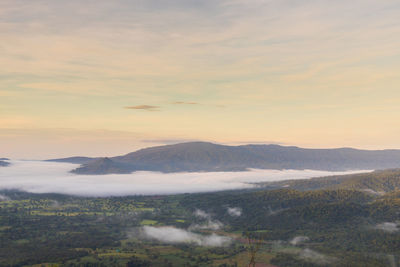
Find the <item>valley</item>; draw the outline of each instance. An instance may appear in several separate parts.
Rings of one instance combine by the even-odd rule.
[[[400,172],[393,170],[366,174],[358,174],[342,179],[352,181],[354,188],[316,188],[315,182],[332,183],[341,177],[317,179],[307,186],[304,182],[296,181],[297,189],[285,188],[281,189],[264,187],[253,189],[191,194],[113,197],[81,197],[58,194],[35,194],[18,191],[2,190],[0,206],[0,266],[23,266],[41,264],[52,266],[247,266],[251,260],[252,250],[255,257],[256,266],[387,266],[393,262],[399,262],[400,235],[398,228],[400,217],[400,194],[397,187],[387,187],[387,175]],[[357,189],[354,179],[368,185],[372,178],[375,186],[371,190],[381,190],[382,194],[375,194],[363,187]]]

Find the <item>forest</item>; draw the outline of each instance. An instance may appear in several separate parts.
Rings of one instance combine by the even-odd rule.
[[[192,194],[145,196],[107,197],[98,198],[51,194],[36,194],[18,191],[0,191],[0,266],[396,266],[400,259],[400,233],[397,226],[400,221],[400,193],[396,187],[379,194],[367,190],[349,186],[349,188],[309,189],[276,188],[260,187],[255,189]],[[387,182],[383,174],[378,172],[374,181]],[[361,181],[360,174],[349,178]],[[365,174],[365,180],[371,181],[371,174]],[[378,188],[388,188],[382,185]]]

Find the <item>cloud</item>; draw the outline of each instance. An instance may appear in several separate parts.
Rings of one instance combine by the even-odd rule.
[[[315,264],[319,265],[328,266],[334,262],[337,261],[337,258],[330,256],[328,256],[310,249],[308,248],[303,249],[299,250],[289,250],[285,249],[287,244],[287,243],[281,240],[276,240],[278,241],[273,241],[273,246],[277,247],[275,248],[279,250],[280,250],[284,249],[286,253],[293,254],[291,255],[296,255],[300,258],[309,262],[315,263]]]
[[[275,215],[287,209],[277,209],[273,210],[270,205],[269,207],[268,205],[268,208],[264,207],[263,207],[267,212],[267,214],[271,216],[274,215]]]
[[[15,189],[35,193],[58,193],[85,196],[106,196],[143,195],[174,194],[184,193],[207,192],[251,188],[255,187],[252,183],[260,182],[310,178],[351,173],[355,172],[333,172],[306,170],[252,170],[244,172],[211,172],[189,173],[163,173],[143,171],[137,172],[130,174],[114,174],[97,176],[95,175],[77,175],[69,172],[80,165],[75,164],[54,162],[36,161],[24,161],[10,160],[11,165],[3,168],[0,173],[0,190]],[[203,219],[211,218],[208,213],[196,212],[200,216],[204,216]]]
[[[383,222],[385,223],[377,224],[375,227],[376,229],[391,233],[397,232],[399,230],[398,225],[397,223],[387,222]]]
[[[142,229],[142,233],[145,238],[151,239],[166,243],[170,243],[174,244],[179,243],[184,243],[193,244],[201,246],[225,246],[232,242],[231,238],[214,234],[208,235],[202,235],[198,234],[182,229],[175,228],[170,226],[159,227],[144,226]]]
[[[128,106],[123,108],[128,109],[134,109],[138,110],[155,111],[159,111],[157,110],[161,107],[158,106],[148,105],[139,105],[135,106]]]
[[[10,201],[11,200],[8,196],[1,194],[0,195],[0,202],[3,201]]]
[[[187,142],[194,142],[199,141],[201,140],[193,139],[146,139],[144,140],[140,140],[141,142],[146,143],[152,143],[165,144],[169,145],[171,144],[175,144]]]
[[[218,230],[222,228],[223,226],[223,225],[220,221],[216,220],[214,220],[208,219],[207,221],[201,224],[195,224],[190,226],[189,229],[192,230]]]
[[[373,195],[376,195],[381,196],[385,194],[385,192],[383,191],[375,191],[369,188],[365,189],[360,190],[363,191],[367,193],[369,193]]]
[[[195,216],[201,218],[206,219],[210,219],[211,217],[211,215],[204,211],[199,209],[196,209],[194,213]]]
[[[238,217],[241,216],[242,212],[242,209],[238,207],[234,207],[232,208],[228,207],[227,210],[228,214],[234,217]]]
[[[225,144],[232,145],[244,145],[251,144],[268,145],[288,145],[287,143],[274,141],[262,141],[252,140],[254,141],[248,140],[250,141],[234,141],[228,142]]]
[[[327,256],[317,252],[307,248],[303,250],[302,250],[299,255],[301,259],[302,258],[318,264],[327,264],[332,263],[335,259],[335,258]]]
[[[306,236],[297,236],[293,238],[289,243],[293,245],[298,245],[305,242],[309,240],[310,239]]]
[[[190,230],[202,229],[217,230],[222,228],[224,226],[223,225],[220,221],[216,220],[212,220],[212,218],[211,214],[199,209],[196,209],[193,215],[201,219],[206,220],[202,223],[198,224],[194,224],[189,227]]]
[[[172,104],[181,105],[199,105],[199,103],[195,102],[189,102],[179,101],[175,101],[177,102],[173,102]]]
[[[54,208],[58,208],[62,206],[57,200],[51,200],[50,205],[50,206]]]

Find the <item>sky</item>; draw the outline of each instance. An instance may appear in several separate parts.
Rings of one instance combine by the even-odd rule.
[[[143,147],[196,140],[200,140],[226,144],[269,143],[307,147],[353,147],[369,149],[400,148],[400,125],[398,121],[400,114],[400,3],[396,0],[200,0],[79,0],[0,0],[0,156],[21,159],[40,159],[76,155],[103,156],[124,154]]]

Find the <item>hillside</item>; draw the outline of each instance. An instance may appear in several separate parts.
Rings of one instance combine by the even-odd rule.
[[[307,149],[290,146],[268,145],[253,145],[229,146],[203,142],[191,142],[172,145],[154,147],[143,149],[121,156],[104,159],[95,159],[85,163],[72,172],[85,174],[129,173],[135,171],[185,172],[222,171],[245,171],[251,168],[260,169],[309,169],[335,171],[354,170],[400,168],[400,150],[360,150],[348,148],[328,149]]]
[[[16,191],[0,191],[4,201],[0,201],[0,266],[41,266],[50,262],[54,265],[69,266],[215,266],[223,267],[249,266],[251,252],[254,245],[260,248],[256,254],[257,266],[356,266],[363,267],[398,266],[400,259],[400,241],[399,220],[400,196],[399,192],[378,196],[355,190],[326,190],[304,191],[281,189],[252,191],[247,190],[161,196],[135,196],[90,198],[51,194],[35,194]],[[204,239],[213,241],[224,240],[229,243],[204,243]],[[156,235],[149,235],[148,231],[155,231]]]
[[[109,174],[107,173],[119,174],[130,173],[130,166],[125,164],[118,161],[114,161],[109,158],[101,158],[96,160],[95,160],[83,165],[84,166],[74,170],[73,172],[81,174],[91,174],[95,175],[102,174]]]
[[[369,173],[354,174],[307,179],[275,182],[267,183],[259,183],[260,186],[272,189],[282,188],[299,190],[304,191],[308,190],[331,189],[347,189],[363,191],[378,195],[389,192],[400,190],[400,169],[390,169],[388,170],[380,170]]]

